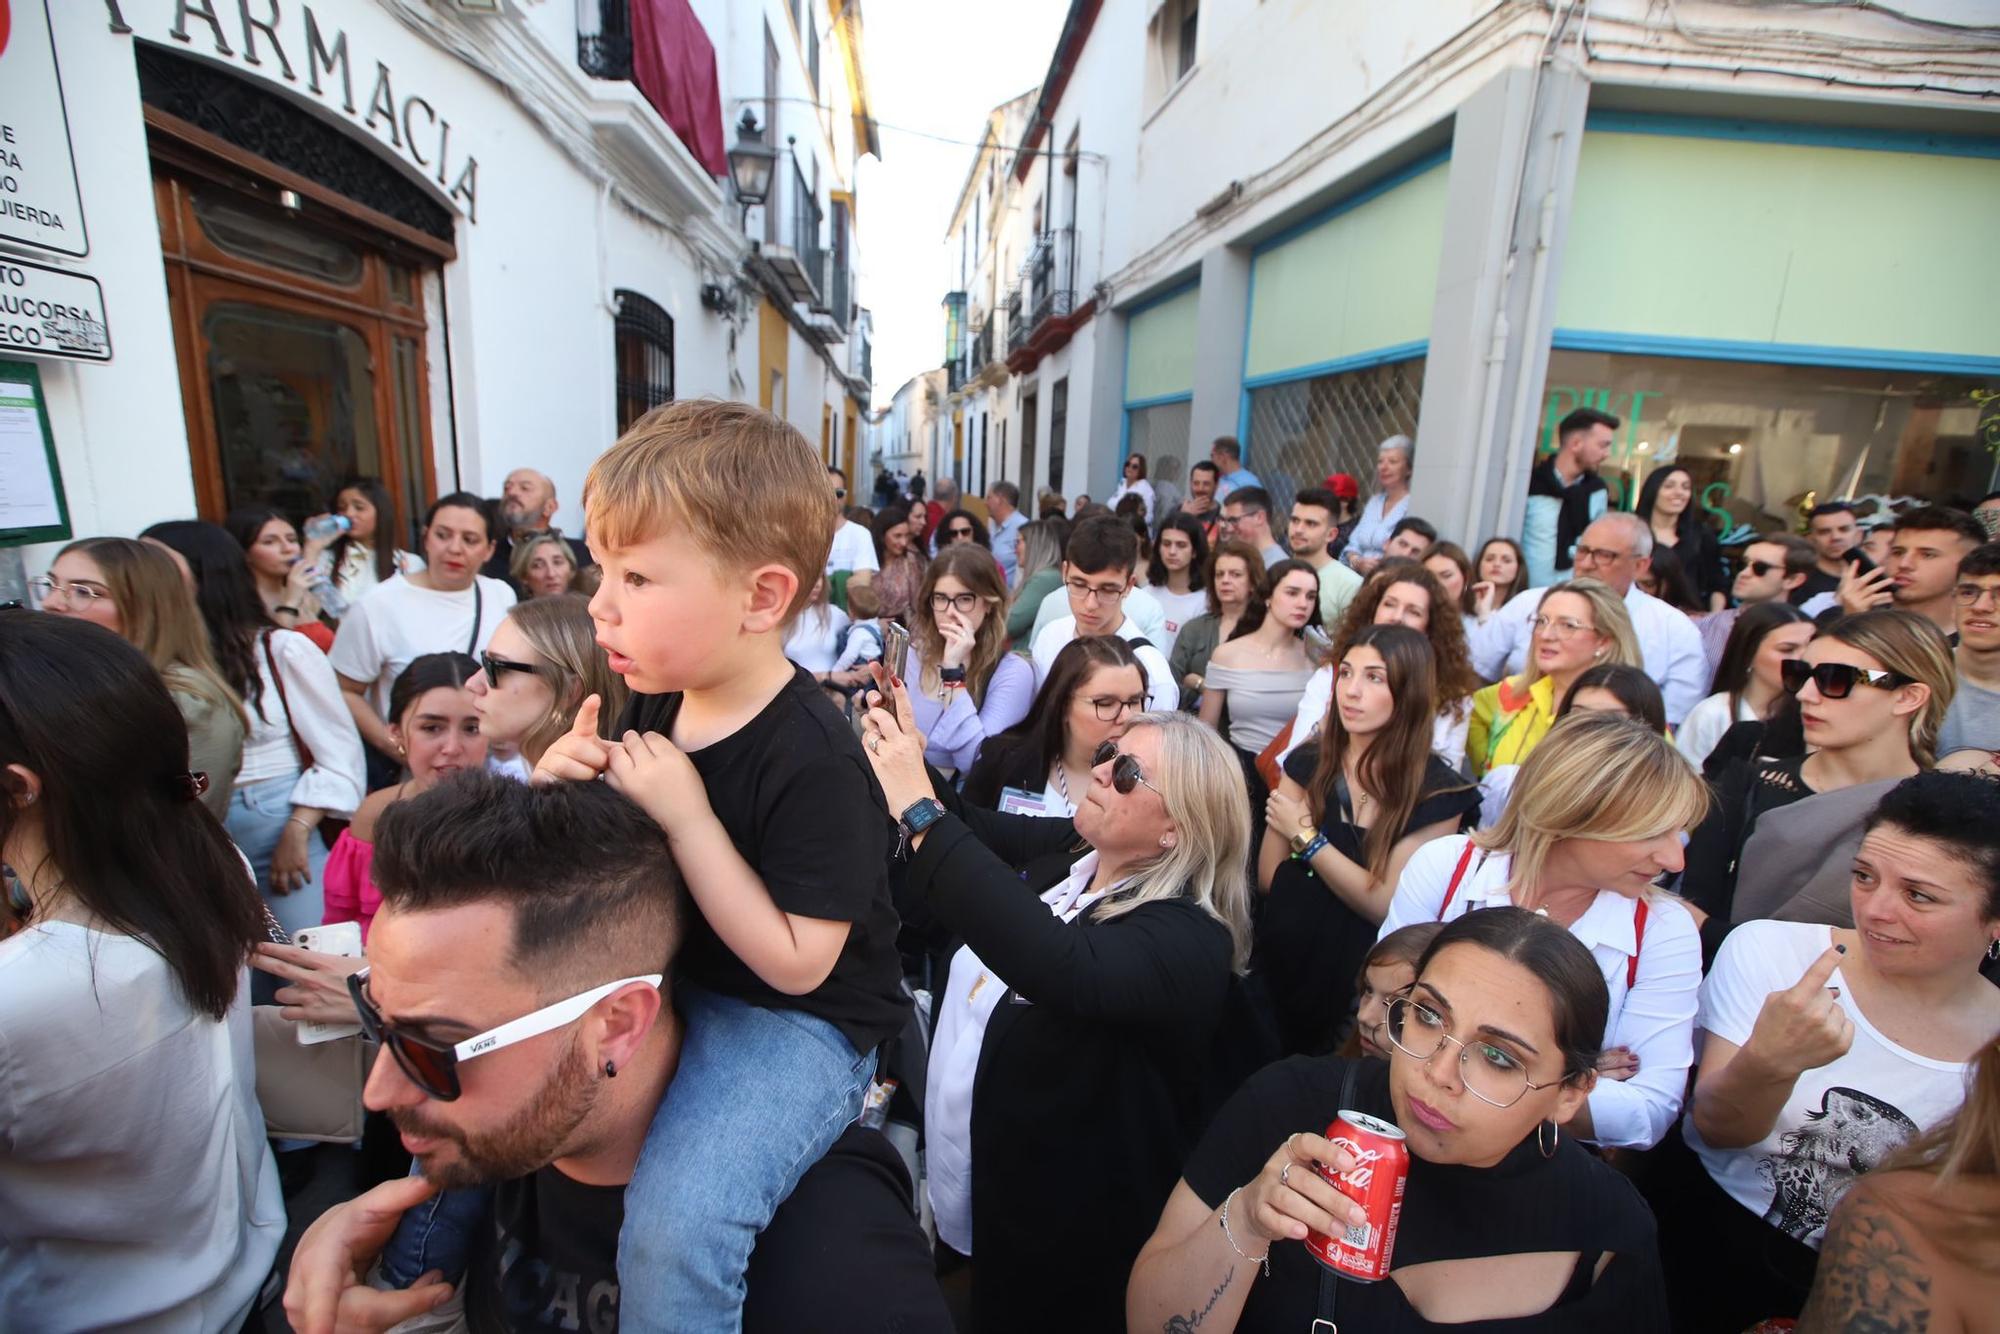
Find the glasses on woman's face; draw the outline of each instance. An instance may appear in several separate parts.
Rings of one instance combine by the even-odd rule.
[[[1143,712],[1147,700],[1143,694],[1127,697],[1103,696],[1090,697],[1087,702],[1091,705],[1095,716],[1099,722],[1117,722],[1127,713]],[[1100,760],[1093,761],[1093,765],[1104,762]]]
[[[533,675],[537,670],[535,665],[505,658],[487,652],[481,654],[480,660],[490,686],[497,691],[500,687],[502,675],[509,672],[519,672]]]
[[[1564,641],[1583,633],[1594,633],[1594,628],[1572,618],[1554,618],[1538,614],[1530,622],[1534,635],[1557,641]]]
[[[46,574],[27,581],[34,605],[39,608],[46,608],[52,599],[60,597],[66,607],[78,610],[91,608],[111,596],[108,590],[100,585],[80,581],[62,582]]]
[[[1158,788],[1145,779],[1139,760],[1131,754],[1118,752],[1116,741],[1108,740],[1100,744],[1093,756],[1092,769],[1098,768],[1108,763],[1112,764],[1112,786],[1121,795],[1129,795],[1141,784],[1165,798]],[[1113,702],[1124,708],[1135,711],[1143,706],[1143,696],[1135,700],[1118,700]],[[1108,721],[1100,709],[1099,718]]]
[[[941,614],[948,610],[956,611],[960,616],[968,616],[979,602],[978,595],[970,592],[953,595],[940,592],[932,592],[930,599],[930,606],[933,614]]]
[[[1450,1034],[1442,1013],[1418,1000],[1399,996],[1388,1003],[1384,1032],[1395,1049],[1421,1062],[1428,1062],[1449,1043],[1459,1048],[1460,1080],[1468,1093],[1497,1108],[1511,1107],[1529,1092],[1556,1086],[1560,1081],[1537,1083],[1529,1080],[1523,1059],[1508,1047],[1480,1039],[1467,1043]]]
[[[1866,684],[1879,689],[1890,690],[1914,683],[1914,678],[1895,671],[1868,669],[1844,663],[1828,663],[1812,664],[1803,659],[1789,658],[1780,663],[1781,681],[1786,691],[1797,695],[1809,680],[1816,685],[1820,695],[1827,700],[1846,699],[1858,684]]]

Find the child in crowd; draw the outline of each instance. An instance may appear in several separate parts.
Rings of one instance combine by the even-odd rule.
[[[823,569],[838,517],[821,462],[798,431],[770,414],[740,403],[689,401],[651,411],[593,465],[583,489],[590,541],[605,574],[591,609],[611,665],[635,692],[611,743],[596,737],[597,701],[591,700],[537,768],[537,780],[606,778],[658,820],[700,913],[676,965],[675,1004],[687,1028],[677,1071],[627,1189],[618,1261],[624,1327],[692,1334],[739,1329],[747,1263],[756,1237],[804,1172],[858,1114],[875,1069],[875,1051],[907,1018],[886,869],[894,827],[855,734],[807,673],[785,659],[784,636]]]
[[[847,590],[848,610],[850,617],[840,651],[830,671],[819,674],[818,678],[836,707],[853,716],[857,709],[857,696],[873,679],[868,667],[884,656],[885,628],[890,620],[880,616],[880,594],[871,581],[856,585],[850,584]]]
[[[1378,940],[1366,956],[1355,982],[1357,1001],[1356,1024],[1340,1054],[1347,1057],[1389,1058],[1390,1045],[1385,1030],[1388,1002],[1406,991],[1415,980],[1417,963],[1435,935],[1443,928],[1440,922],[1420,922],[1401,927]]]

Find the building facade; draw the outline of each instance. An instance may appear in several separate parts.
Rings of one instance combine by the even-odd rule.
[[[1989,8],[1958,0],[1876,9],[1819,5],[1807,19],[1722,0],[1602,0],[1589,6],[1482,0],[1385,7],[1354,0],[1278,8],[1245,0],[1075,0],[1006,175],[1017,265],[1001,308],[1007,377],[978,389],[1005,409],[988,429],[983,475],[1104,498],[1130,450],[1147,453],[1156,477],[1233,435],[1278,501],[1338,470],[1371,487],[1374,445],[1392,433],[1416,438],[1416,510],[1466,538],[1519,530],[1528,470],[1567,410],[1598,405],[1624,421],[1604,476],[1629,501],[1654,466],[1678,461],[1725,529],[1795,524],[1802,503],[1844,494],[1886,503],[1976,496],[1992,486],[2000,434],[2000,275],[1984,262],[1986,222],[2000,206],[2000,31]]]
[[[709,395],[756,401],[788,417],[831,459],[853,466],[869,395],[868,319],[853,281],[859,233],[854,164],[880,147],[862,78],[857,0],[503,0],[495,5],[397,0],[281,0],[264,6],[147,0],[46,4],[88,239],[84,252],[51,256],[0,226],[0,251],[97,281],[112,354],[100,363],[34,355],[74,535],[131,534],[153,521],[267,502],[299,518],[322,511],[342,477],[366,473],[390,484],[403,542],[430,499],[457,488],[493,495],[513,467],[535,466],[557,481],[565,530],[581,533],[580,482],[591,461],[642,411],[670,399]],[[768,200],[746,209],[732,188],[729,154],[746,111],[775,156]],[[28,565],[45,564],[52,546],[30,546]]]
[[[869,421],[870,482],[875,468],[885,468],[892,474],[914,475],[924,471],[929,479],[952,475],[949,470],[937,471],[938,460],[948,457],[950,418],[946,410],[947,371],[939,367],[914,376],[897,389],[887,407]]]

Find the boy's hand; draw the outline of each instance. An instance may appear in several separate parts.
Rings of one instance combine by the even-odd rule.
[[[588,781],[603,775],[609,767],[616,746],[596,736],[602,698],[594,693],[585,699],[579,709],[571,729],[551,745],[534,772],[532,782],[540,784],[562,781]]]
[[[622,745],[612,748],[607,781],[612,788],[638,803],[671,837],[696,821],[713,817],[702,779],[686,755],[663,734],[627,731]]]

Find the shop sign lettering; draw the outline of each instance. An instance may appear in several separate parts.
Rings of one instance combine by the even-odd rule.
[[[254,76],[311,97],[386,144],[438,186],[454,208],[476,223],[478,161],[461,146],[452,145],[452,124],[431,101],[406,87],[399,93],[391,66],[322,15],[340,13],[342,4],[322,2],[319,8],[292,0],[173,0],[147,0],[143,7],[126,0],[105,0],[112,31],[133,32],[126,10],[139,18],[138,35],[229,63]]]

